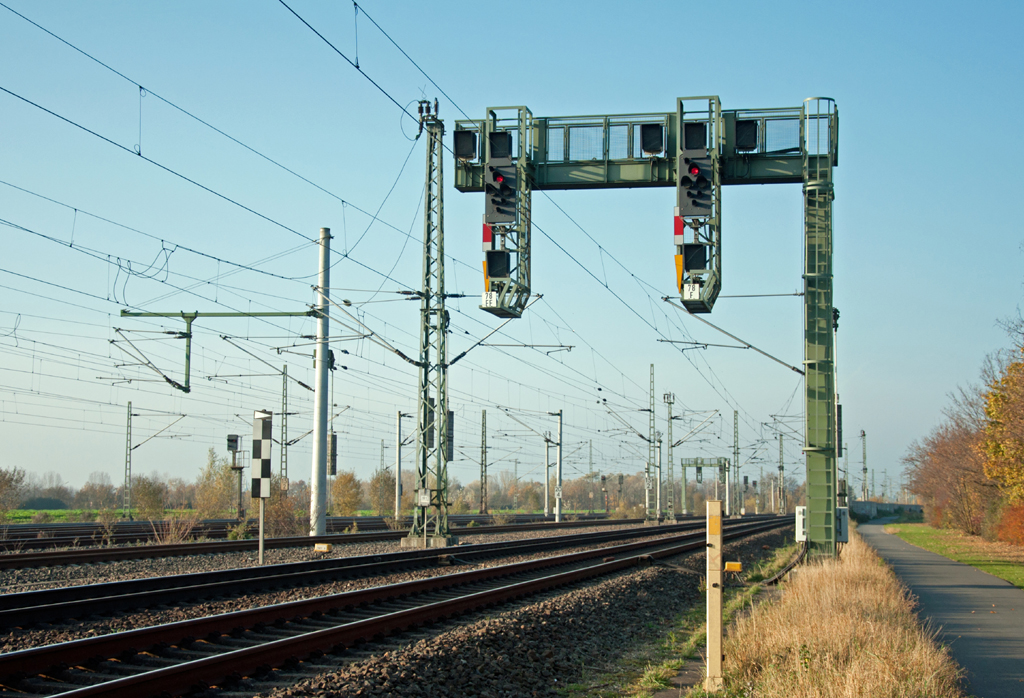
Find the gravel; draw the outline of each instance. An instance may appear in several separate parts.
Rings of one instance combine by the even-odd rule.
[[[329,654],[319,660],[317,671],[324,672],[323,665],[340,664],[331,674],[306,669],[305,676],[288,676],[289,685],[245,681],[233,690],[279,698],[286,696],[458,696],[496,698],[557,695],[557,690],[579,680],[584,669],[609,668],[632,648],[664,634],[677,617],[700,599],[699,585],[705,563],[702,552],[666,561],[672,565],[634,570],[476,614],[393,639],[390,645],[369,645],[339,656]],[[554,554],[546,553],[485,561],[472,565],[427,569],[382,577],[358,579],[123,614],[6,631],[0,638],[2,652],[287,601],[524,560]],[[58,586],[256,565],[253,553],[231,553],[151,560],[126,561],[80,566],[9,571],[0,575],[0,584],[20,590],[26,584]],[[727,559],[739,559],[748,567],[793,536],[791,532],[767,532],[724,547]],[[397,542],[337,546],[330,557],[383,553],[399,549]],[[314,559],[308,548],[267,551],[270,563]],[[531,532],[472,537],[473,543],[534,537],[542,534]],[[561,535],[565,531],[549,531],[546,535]]]
[[[257,554],[254,550],[173,557],[104,562],[76,565],[0,570],[0,594],[88,584],[258,566]],[[335,544],[330,554],[313,553],[311,543],[308,547],[265,550],[264,558],[267,565],[323,559],[369,555],[397,552],[401,550],[399,541]],[[632,528],[636,525],[614,526],[605,525],[586,528],[465,536],[460,541],[467,544],[515,540]]]
[[[442,628],[439,634],[369,658],[350,662],[333,673],[320,675],[261,694],[275,698],[287,696],[405,696],[511,698],[559,695],[557,690],[579,680],[585,667],[601,669],[607,667],[638,643],[648,642],[663,633],[682,612],[700,600],[699,583],[704,567],[704,554],[693,554],[671,561],[676,567],[659,566],[627,572],[504,611],[470,618],[456,627]],[[739,559],[747,566],[768,555],[792,534],[770,531],[724,547],[728,559]]]
[[[582,549],[608,547],[620,542],[608,542],[525,555],[503,557],[479,561],[469,565],[422,569],[389,575],[343,580],[288,589],[249,593],[237,596],[123,613],[112,616],[95,616],[59,623],[41,623],[35,627],[3,629],[0,633],[0,652],[7,652],[104,634],[315,597],[341,593],[369,587],[445,575],[485,567],[508,564]],[[75,566],[15,570],[4,573],[8,577],[19,575],[35,580],[36,589],[241,567],[256,566],[255,556],[244,553],[220,554],[146,560],[131,560]],[[335,547],[329,557],[377,554],[400,550],[398,542],[357,544]],[[317,556],[306,549],[280,549],[266,552],[269,563],[289,562],[313,559]],[[562,535],[565,531],[513,533],[473,536],[474,543]],[[4,580],[12,589],[23,590],[23,583]],[[607,531],[608,525],[585,530]],[[652,529],[652,538],[657,536],[657,529]]]

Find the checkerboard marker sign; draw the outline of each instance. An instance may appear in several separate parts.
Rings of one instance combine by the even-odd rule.
[[[271,476],[272,411],[255,411],[253,422],[252,467],[252,499],[259,499],[259,530],[258,563],[262,566],[264,559],[264,522],[265,502],[271,495]]]
[[[255,411],[253,423],[252,460],[252,478],[251,495],[253,499],[265,499],[270,497],[272,471],[271,460],[272,426],[272,412],[266,411]]]

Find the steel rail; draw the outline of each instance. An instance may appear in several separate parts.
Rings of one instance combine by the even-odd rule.
[[[0,527],[0,551],[18,553],[26,549],[46,549],[58,547],[78,547],[90,544],[98,546],[116,544],[146,543],[160,537],[159,531],[174,520],[149,522],[117,521],[109,525],[92,522],[59,522],[40,524],[8,524]],[[364,532],[385,531],[390,530],[384,517],[376,516],[328,517],[328,532],[337,534],[352,526],[361,527]],[[226,539],[230,530],[242,523],[234,519],[209,519],[197,522],[188,535],[195,537]],[[453,515],[452,522],[458,526],[488,525],[494,520],[488,515]],[[545,517],[541,514],[517,514],[510,523],[517,524],[544,523]],[[608,519],[604,514],[580,514],[580,521],[597,521]],[[247,533],[256,534],[256,520],[245,520]]]
[[[72,564],[83,564],[133,559],[144,559],[202,554],[248,551],[257,549],[258,541],[254,539],[228,540],[128,547],[86,548],[41,552],[0,554],[0,570]],[[398,540],[408,536],[408,530],[385,530],[360,533],[345,533],[316,537],[302,536],[267,538],[264,545],[265,549],[311,547],[313,543],[344,544]],[[453,533],[458,536],[471,536],[498,533],[616,525],[638,523],[639,519],[618,520],[604,519],[596,520],[554,523],[518,524],[499,526],[478,526],[454,529]]]
[[[250,593],[261,589],[294,587],[356,577],[377,576],[418,568],[435,567],[457,556],[460,561],[537,552],[545,550],[593,544],[704,528],[701,520],[652,529],[644,527],[480,544],[441,549],[423,549],[251,567],[63,587],[0,595],[0,627],[24,626],[57,619],[80,618],[93,614],[115,612],[235,594],[242,588]]]
[[[645,562],[703,549],[705,542],[700,533],[691,533],[663,541],[646,541],[420,580],[180,622],[14,652],[0,656],[0,680],[8,687],[31,675],[60,675],[68,666],[97,665],[109,657],[125,662],[138,653],[173,645],[188,647],[200,636],[215,639],[227,634],[236,636],[250,629],[300,618],[319,617],[336,612],[557,567],[586,562],[600,556],[604,562],[480,591],[472,590],[453,599],[437,601],[342,624],[170,666],[58,694],[65,698],[96,696],[182,695],[197,685],[214,686],[229,676],[248,675],[295,658],[316,657],[383,636],[504,602],[636,566]],[[732,525],[724,537],[729,540],[792,524],[791,516],[773,520]],[[634,555],[637,551],[654,548],[648,554]]]

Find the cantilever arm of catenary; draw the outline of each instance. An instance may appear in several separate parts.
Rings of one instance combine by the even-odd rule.
[[[685,442],[685,440],[695,433],[698,430],[711,419],[717,415],[719,411],[716,409],[704,420],[693,428],[685,435],[678,440],[673,445],[673,449]]]
[[[663,297],[663,301],[684,312],[689,316],[696,319],[737,341],[749,348],[801,375],[805,375],[804,371],[794,366],[790,365],[743,340],[704,319],[698,315],[692,313],[684,307],[675,303],[668,297]]]
[[[168,376],[153,364],[138,347],[127,338],[120,329],[114,328],[115,332],[122,337],[125,342],[129,344],[136,353],[134,354],[122,347],[114,340],[109,341],[127,355],[139,361],[145,366],[149,368],[162,377],[168,383],[177,389],[187,393],[190,392],[188,384],[183,385]]]
[[[466,355],[470,351],[480,345],[490,337],[496,333],[512,320],[517,318],[508,318],[493,330],[454,358],[448,365],[451,366]],[[544,294],[537,294],[525,307],[523,310],[524,312],[536,302],[542,298]]]
[[[625,426],[632,431],[644,441],[650,441],[650,438],[639,431],[611,409],[608,405],[604,405],[608,412]]]
[[[510,409],[505,407],[499,406],[499,408],[503,410],[505,414],[521,425],[532,431],[546,441],[550,441],[549,437],[539,432],[535,429],[521,420],[511,413]]]
[[[182,414],[175,420],[163,428],[153,434],[138,444],[131,446],[131,450],[134,450],[165,431],[185,417],[186,415]]]
[[[254,358],[268,366],[279,374],[283,374],[283,371],[250,351],[235,343],[225,335],[221,335],[221,338],[231,344],[236,348],[248,354]],[[315,392],[313,388],[293,376],[288,375],[289,378],[293,380],[301,386],[312,392]]]
[[[413,365],[419,366],[419,362],[409,357],[386,341],[371,329],[359,320],[347,310],[330,298],[324,298],[328,303],[342,312],[369,334],[368,338],[380,346],[387,349],[406,361]],[[321,288],[314,286],[314,290],[319,292]],[[331,319],[336,321],[345,326],[333,316]]]

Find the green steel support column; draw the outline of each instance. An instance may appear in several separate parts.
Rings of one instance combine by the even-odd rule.
[[[647,521],[657,520],[661,512],[655,512],[652,502],[652,491],[654,486],[653,473],[656,454],[656,432],[654,370],[653,362],[650,366],[649,418],[649,452],[645,470],[645,504],[646,510],[645,517]]]
[[[480,463],[481,467],[480,484],[480,515],[488,514],[488,497],[487,474],[487,442],[486,419],[486,410],[482,410],[481,427],[481,452]]]
[[[444,125],[435,113],[431,115],[429,102],[421,102],[421,127],[427,133],[426,188],[424,202],[424,235],[419,358],[419,386],[416,499],[413,525],[408,538],[403,540],[403,547],[442,547],[454,542],[449,533],[447,464],[450,456],[448,443],[449,423],[446,343],[448,316],[445,306],[442,144]]]
[[[833,327],[832,202],[834,197],[832,177],[836,114],[834,102],[824,97],[805,100],[803,126],[804,162],[805,263],[804,274],[805,298],[805,390],[806,408],[805,445],[807,480],[807,534],[812,556],[833,556],[837,553],[835,522],[837,487],[837,447],[835,415],[834,331]]]

